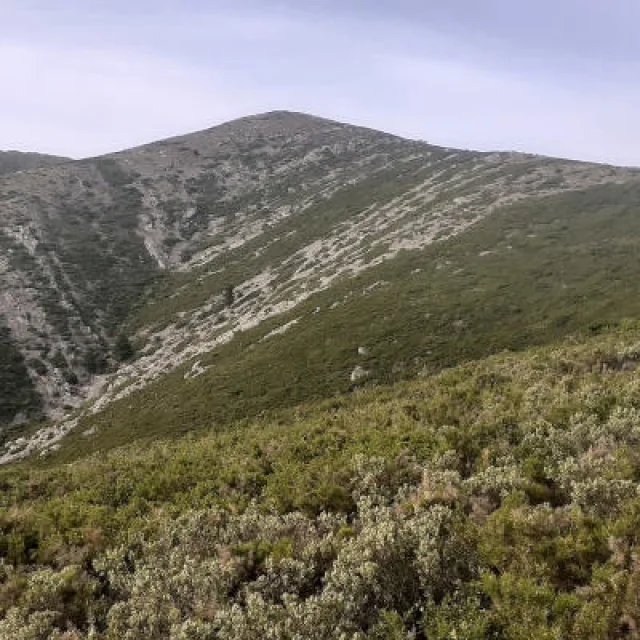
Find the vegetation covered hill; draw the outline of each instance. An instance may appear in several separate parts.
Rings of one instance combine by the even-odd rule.
[[[0,184],[0,463],[14,463],[0,469],[0,640],[273,640],[637,638],[640,606],[640,377],[640,323],[640,287],[640,172],[518,154],[486,154],[445,149],[308,116],[279,112],[244,119],[195,134],[108,156],[5,175]]]
[[[406,163],[449,154],[381,133],[301,115],[277,113],[245,119],[187,136],[112,155],[0,177],[0,246],[4,255],[0,267],[0,285],[5,295],[0,301],[0,317],[10,331],[11,348],[20,352],[47,415],[55,415],[80,403],[93,377],[116,367],[115,341],[122,323],[142,300],[148,287],[164,273],[183,270],[191,278],[192,268],[277,226],[279,222],[329,200],[346,185],[352,187],[385,169],[395,176]],[[40,407],[26,407],[21,413],[32,413]]]
[[[55,639],[161,640],[391,638],[611,639],[635,637],[640,609],[639,522],[640,440],[640,326],[625,322],[617,329],[519,353],[505,353],[414,380],[269,414],[194,437],[123,448],[70,463],[50,457],[45,466],[11,467],[1,472],[0,547],[0,638],[27,640]]]

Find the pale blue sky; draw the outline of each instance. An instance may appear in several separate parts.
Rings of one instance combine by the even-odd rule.
[[[276,109],[291,109],[369,126],[442,145],[484,149],[511,149],[640,166],[640,2],[633,0],[296,0],[182,0],[0,0],[0,147],[82,156],[97,154],[211,126],[235,117]]]

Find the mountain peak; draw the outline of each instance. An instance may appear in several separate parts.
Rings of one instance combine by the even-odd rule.
[[[318,136],[343,137],[355,136],[373,138],[402,139],[390,134],[305,113],[282,110],[275,110],[241,117],[215,125],[199,131],[172,137],[141,146],[133,150],[125,150],[119,153],[143,150],[156,150],[160,147],[192,146],[196,149],[202,142],[207,147],[229,144],[243,144],[248,141],[275,138],[282,142],[288,139],[295,140],[299,135],[314,140],[319,140]]]

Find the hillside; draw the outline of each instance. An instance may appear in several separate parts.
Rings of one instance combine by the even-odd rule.
[[[383,639],[611,639],[636,637],[640,594],[638,555],[640,407],[640,326],[627,322],[620,329],[514,354],[502,354],[390,387],[379,387],[229,425],[222,431],[143,446],[131,446],[66,464],[64,458],[50,458],[45,468],[23,466],[1,471],[0,545],[0,638],[126,640]]]
[[[226,425],[231,420],[421,374],[500,351],[547,343],[575,331],[613,323],[638,314],[637,208],[640,201],[639,171],[510,153],[482,153],[447,149],[301,114],[278,112],[238,120],[209,130],[102,157],[0,177],[0,242],[5,250],[0,272],[0,313],[6,324],[0,337],[0,420],[4,422],[2,462],[64,446],[77,451],[101,450],[129,442]],[[38,429],[37,416],[54,420]]]
[[[72,161],[68,158],[31,152],[7,151],[0,151],[0,176],[9,173],[34,169],[63,163]]]
[[[0,178],[0,198],[4,209],[0,237],[7,258],[1,274],[4,296],[0,307],[48,413],[78,403],[83,388],[96,375],[114,366],[113,345],[119,327],[152,282],[167,270],[189,272],[193,265],[237,245],[284,219],[307,210],[315,200],[325,200],[342,187],[373,176],[387,162],[401,163],[414,155],[415,144],[366,130],[294,114],[274,114],[242,120],[196,134],[105,157]]]

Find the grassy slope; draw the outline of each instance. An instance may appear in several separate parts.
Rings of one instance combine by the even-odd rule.
[[[283,640],[295,637],[331,638],[337,628],[355,638],[407,638],[410,629],[423,638],[520,638],[523,627],[534,638],[625,638],[624,624],[636,624],[640,571],[633,559],[637,549],[639,459],[637,453],[640,388],[635,367],[640,359],[640,327],[629,323],[615,332],[518,354],[503,354],[422,379],[306,406],[269,418],[231,426],[224,432],[144,447],[135,446],[40,471],[23,466],[1,471],[0,551],[9,564],[0,570],[0,633],[36,640],[38,628],[73,628],[83,640],[93,619],[95,638],[159,638],[205,637],[241,640],[268,635]],[[179,635],[183,623],[205,635]]]
[[[148,439],[202,429],[268,410],[351,390],[350,371],[359,364],[372,373],[364,383],[388,382],[501,351],[548,343],[577,330],[597,331],[626,317],[640,317],[639,251],[640,219],[637,214],[640,190],[637,185],[600,187],[510,207],[481,222],[468,233],[420,252],[407,252],[353,280],[346,280],[307,301],[287,315],[238,336],[232,342],[199,359],[209,369],[200,377],[185,381],[188,364],[88,420],[66,441],[65,456],[116,446],[140,437]],[[301,315],[303,319],[282,336],[261,340],[271,329]],[[98,433],[89,439],[79,434],[83,429],[98,426]],[[362,358],[357,352],[359,345],[368,348],[368,355]],[[370,289],[377,282],[391,283]]]

